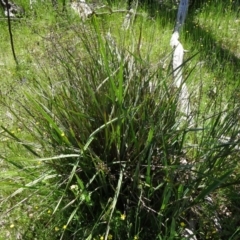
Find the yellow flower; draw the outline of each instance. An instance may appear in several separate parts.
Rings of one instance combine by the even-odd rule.
[[[104,237],[102,236],[100,236],[100,240],[104,240]]]
[[[109,234],[107,239],[110,240],[114,239],[112,238],[114,237],[110,234]]]
[[[59,231],[59,228],[57,227],[55,227],[55,231]]]
[[[64,231],[67,227],[67,225],[64,225],[63,227]]]
[[[51,210],[48,210],[48,214],[51,214]]]
[[[121,214],[120,218],[121,220],[125,220],[126,216],[125,214]]]
[[[180,225],[181,227],[185,227],[187,225],[183,222],[181,222]]]
[[[134,240],[139,240],[138,236],[136,234],[134,237]]]
[[[64,137],[66,135],[63,133],[61,133],[61,136]]]
[[[12,224],[11,223],[10,228],[14,228],[14,224]]]

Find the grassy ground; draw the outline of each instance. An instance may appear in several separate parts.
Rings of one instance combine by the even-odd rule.
[[[203,132],[193,131],[193,133],[181,135],[175,125],[171,125],[171,110],[167,122],[163,116],[156,116],[164,120],[162,124],[154,123],[163,131],[163,135],[157,134],[145,115],[151,115],[152,100],[147,93],[142,93],[145,98],[136,108],[136,101],[129,92],[130,105],[136,113],[132,119],[133,124],[138,118],[137,125],[142,124],[142,131],[130,124],[118,122],[117,128],[110,122],[115,120],[104,116],[105,139],[109,139],[105,146],[103,138],[99,138],[99,149],[87,152],[87,156],[94,156],[96,161],[96,174],[89,172],[87,176],[82,177],[81,172],[84,167],[78,168],[74,156],[92,144],[90,122],[97,130],[99,126],[92,123],[96,112],[80,111],[74,102],[67,102],[67,95],[79,99],[86,99],[85,106],[92,106],[98,113],[111,98],[121,101],[121,88],[117,85],[112,87],[116,94],[102,87],[103,94],[98,100],[100,104],[92,103],[89,90],[82,85],[75,85],[83,88],[82,93],[71,93],[66,82],[73,84],[76,79],[88,78],[101,79],[111,79],[113,72],[111,66],[118,63],[116,48],[108,55],[107,49],[113,46],[108,42],[105,47],[98,35],[105,36],[110,33],[123,56],[129,58],[134,57],[134,66],[142,72],[134,72],[132,79],[139,81],[140,77],[166,79],[165,84],[171,84],[171,49],[169,45],[176,14],[174,9],[160,10],[154,13],[139,9],[139,14],[128,32],[121,28],[125,15],[121,13],[99,15],[96,19],[92,18],[83,23],[71,12],[58,14],[49,6],[36,6],[36,14],[27,9],[27,16],[20,20],[12,21],[12,30],[15,50],[19,65],[15,63],[10,45],[7,21],[1,21],[0,63],[1,95],[0,122],[3,127],[0,133],[1,186],[0,190],[1,210],[4,214],[0,218],[0,239],[74,239],[82,235],[84,239],[103,239],[104,234],[107,236],[105,222],[109,219],[113,221],[108,239],[120,239],[121,235],[128,239],[147,239],[152,232],[143,233],[144,218],[149,216],[141,211],[147,198],[161,201],[160,206],[149,205],[153,211],[160,209],[163,235],[155,239],[183,239],[183,230],[194,214],[198,222],[198,239],[238,239],[239,186],[238,182],[239,168],[236,164],[239,154],[233,147],[226,148],[216,143],[216,138],[222,135],[235,136],[239,128],[233,111],[239,107],[239,69],[240,64],[239,19],[236,8],[232,9],[229,5],[219,4],[217,9],[214,0],[189,13],[186,24],[181,34],[181,40],[186,50],[185,59],[190,58],[193,54],[198,53],[194,58],[184,64],[184,72],[191,96],[193,109],[196,114],[198,128],[207,128]],[[147,176],[145,183],[141,174],[130,165],[124,176],[139,186],[132,186],[140,195],[133,196],[130,200],[140,199],[137,203],[138,218],[121,206],[117,206],[113,215],[110,214],[116,193],[106,199],[104,195],[93,196],[99,185],[94,188],[85,187],[95,182],[100,170],[102,178],[97,183],[105,184],[104,176],[117,165],[117,159],[112,160],[114,165],[107,165],[110,170],[106,169],[106,162],[100,162],[107,152],[115,151],[109,147],[113,142],[120,150],[118,136],[121,128],[129,128],[137,132],[135,138],[140,140],[138,146],[132,135],[126,145],[135,144],[133,149],[129,149],[124,158],[133,156],[134,162],[152,151],[140,141],[152,144],[151,149],[159,149],[154,145],[165,142],[164,155],[152,157],[166,159],[166,171]],[[185,168],[183,175],[177,168],[181,157],[191,162],[200,161],[193,171],[199,173],[196,179],[188,179]],[[65,171],[52,159],[44,159],[62,154],[73,158],[72,162]],[[223,229],[219,232],[208,216],[216,210],[220,216]],[[100,201],[99,220],[92,217],[90,191],[95,202]],[[116,104],[116,117],[125,115],[131,118],[130,113]],[[127,77],[131,78],[130,60],[124,59],[117,69],[125,68],[130,69]],[[200,201],[209,193],[214,201],[213,209],[207,204]],[[95,220],[95,226],[84,224],[83,219],[88,217]],[[181,151],[173,149],[172,141],[180,140]],[[169,104],[162,100],[161,93],[154,96],[168,109]],[[166,184],[164,189],[159,182],[154,186],[156,176],[162,179]],[[75,129],[87,128],[83,132],[83,141]],[[117,193],[117,181],[110,180],[110,184]],[[162,201],[154,189],[163,189],[161,193],[164,197]],[[184,198],[195,199],[197,204],[192,203],[188,205]],[[222,171],[229,157],[228,170],[232,173]],[[124,79],[124,72],[118,71],[118,79]],[[178,171],[179,176],[175,176],[171,169]],[[179,209],[172,206],[181,202]],[[164,94],[162,83],[158,88]],[[219,118],[210,118],[220,112]],[[78,230],[80,221],[84,230]],[[76,108],[81,114],[74,116]],[[219,188],[223,180],[226,187]],[[141,180],[135,183],[136,174]],[[77,124],[79,118],[85,125]],[[71,215],[65,211],[70,206]],[[122,188],[127,192],[128,188],[123,184]],[[82,209],[83,215],[75,213]],[[100,70],[94,70],[94,63]],[[155,133],[156,144],[152,139]],[[72,60],[67,63],[66,56]],[[95,158],[95,152],[101,152]],[[125,228],[129,233],[121,232]],[[69,191],[70,186],[77,186]],[[69,136],[67,127],[71,129]],[[23,0],[22,5],[28,5]],[[100,84],[94,81],[90,84]],[[132,89],[140,87],[133,85]],[[106,149],[101,151],[101,145]],[[167,150],[166,144],[172,150]],[[157,216],[152,222],[157,222]],[[121,174],[114,174],[120,178]],[[53,115],[47,113],[51,110]],[[113,129],[108,129],[109,124]],[[166,219],[171,218],[171,223]],[[128,203],[131,210],[132,205]]]

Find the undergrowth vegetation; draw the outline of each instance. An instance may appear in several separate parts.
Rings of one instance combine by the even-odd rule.
[[[2,114],[0,155],[1,159],[1,197],[0,239],[71,239],[189,239],[191,234],[200,239],[239,239],[239,128],[240,107],[236,98],[238,83],[233,81],[239,72],[232,73],[232,66],[219,67],[233,59],[239,64],[238,56],[232,56],[230,51],[223,58],[224,49],[216,44],[214,49],[219,50],[210,64],[208,48],[215,41],[210,34],[206,42],[190,45],[199,30],[196,21],[208,32],[207,23],[203,23],[202,12],[193,19],[191,15],[192,25],[188,24],[183,40],[186,46],[193,51],[188,52],[183,65],[185,81],[189,87],[192,113],[186,117],[179,110],[178,98],[180,89],[173,86],[171,59],[172,50],[168,46],[172,28],[171,15],[174,8],[170,8],[168,17],[154,16],[139,8],[139,14],[128,30],[122,28],[124,16],[119,13],[115,15],[104,14],[92,17],[85,22],[67,12],[45,18],[40,13],[36,17],[43,28],[36,32],[37,21],[23,19],[21,23],[27,23],[22,29],[30,41],[22,53],[18,68],[8,58],[9,68],[1,77],[8,76],[10,80],[4,82],[1,102]],[[18,31],[21,27],[18,23],[12,28]],[[16,42],[18,53],[22,42]],[[231,50],[235,51],[236,47],[234,42]],[[208,6],[203,6],[205,12]]]

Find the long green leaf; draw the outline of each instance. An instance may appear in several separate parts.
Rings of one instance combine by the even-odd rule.
[[[14,138],[17,142],[21,143],[21,145],[22,145],[30,152],[34,155],[38,157],[40,157],[40,155],[35,152],[30,146],[22,142],[21,139],[20,139],[12,133],[7,129],[5,127],[1,126],[1,128]]]
[[[53,117],[48,113],[52,112],[48,109],[42,104],[38,102],[30,96],[31,95],[26,94],[33,105],[38,112],[42,114],[44,118],[48,121],[49,125],[57,132],[58,136],[58,138],[60,138],[63,132],[61,131],[63,131],[57,124]],[[66,143],[66,144],[71,145],[66,136],[65,136],[60,139]]]
[[[204,199],[208,194],[212,192],[223,183],[226,178],[234,171],[232,170],[230,170],[228,171],[219,178],[218,179],[214,179],[214,181],[206,188],[202,190],[198,196],[194,199],[193,204],[193,205],[198,203],[200,201]]]

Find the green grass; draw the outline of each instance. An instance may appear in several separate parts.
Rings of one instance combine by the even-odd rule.
[[[135,239],[183,239],[184,229],[195,223],[197,239],[238,239],[239,185],[239,135],[239,125],[238,82],[239,70],[238,41],[234,41],[237,17],[231,8],[226,8],[222,15],[223,4],[215,8],[214,3],[201,6],[201,10],[190,14],[181,35],[181,41],[189,52],[185,54],[184,75],[190,91],[194,120],[194,127],[182,122],[177,106],[177,89],[172,89],[171,50],[169,44],[176,14],[173,7],[169,12],[160,10],[150,15],[143,8],[128,31],[122,29],[124,14],[118,13],[95,16],[83,23],[69,12],[57,14],[47,6],[39,6],[36,16],[29,10],[26,18],[11,23],[19,66],[16,65],[12,56],[6,22],[0,22],[3,33],[0,76],[2,80],[0,153],[2,170],[0,194],[2,215],[0,219],[0,239],[91,239]],[[212,217],[218,215],[222,230],[217,229]],[[149,81],[156,82],[155,92],[149,93]],[[218,141],[223,136],[231,137],[229,144]],[[213,199],[211,204],[204,199],[208,196]],[[52,13],[45,16],[46,8]]]

